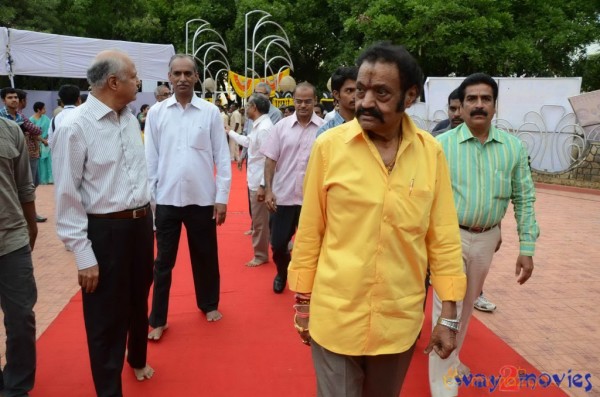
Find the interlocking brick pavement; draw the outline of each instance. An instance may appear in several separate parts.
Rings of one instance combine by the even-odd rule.
[[[600,230],[600,191],[577,189],[567,189],[557,186],[539,184],[537,188],[536,214],[541,231],[534,258],[535,269],[532,278],[523,285],[519,285],[514,274],[518,248],[518,239],[512,205],[502,223],[503,244],[494,257],[491,269],[484,286],[485,296],[499,307],[492,313],[477,312],[476,317],[542,372],[562,374],[567,373],[591,373],[594,388],[588,393],[576,388],[563,388],[573,396],[600,396],[600,345],[597,340],[600,335],[600,294],[599,281],[600,245],[598,241]]]

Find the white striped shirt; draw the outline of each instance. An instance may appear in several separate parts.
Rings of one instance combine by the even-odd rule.
[[[87,101],[72,112],[56,130],[52,166],[55,183],[57,234],[69,250],[74,252],[77,266],[81,270],[98,264],[87,235],[88,221],[87,214],[98,214],[116,212],[140,207],[145,205],[151,200],[147,183],[147,172],[142,139],[137,118],[126,108],[118,114],[110,108],[90,94]]]

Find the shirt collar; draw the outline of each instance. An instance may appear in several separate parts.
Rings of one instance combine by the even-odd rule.
[[[107,115],[111,113],[118,113],[98,99],[91,93],[90,93],[84,105],[86,105],[90,110],[90,111],[96,120],[100,120]],[[128,107],[126,106],[122,111],[121,109],[120,115],[122,115],[128,111]]]
[[[334,120],[339,124],[342,124],[346,122],[346,120],[342,117],[340,113],[336,111],[334,116],[333,119]]]
[[[319,126],[318,120],[320,119],[314,112],[313,113],[310,120],[309,119],[309,124],[312,123],[316,125],[317,126]],[[298,118],[297,120],[296,112],[294,112],[291,116],[287,116],[293,119],[291,119],[291,125],[293,126],[297,123],[299,123]]]
[[[202,104],[202,100],[197,95],[193,94],[190,104],[195,107],[199,109],[203,108]],[[174,94],[165,100],[167,108],[178,103],[175,94]]]
[[[23,117],[20,111],[17,111],[15,116],[12,115],[5,106],[4,106],[1,111],[4,117],[14,121],[20,121]]]
[[[253,129],[257,129],[259,125],[262,122],[266,119],[269,118],[268,114],[264,114],[252,122]]]
[[[457,134],[460,144],[471,139],[476,139],[472,133],[466,124],[467,123],[463,123],[457,127],[458,131],[457,130]],[[490,130],[488,138],[486,141],[487,142],[494,140],[500,143],[505,143],[505,139],[502,135],[501,131],[494,127],[495,126],[490,126]]]

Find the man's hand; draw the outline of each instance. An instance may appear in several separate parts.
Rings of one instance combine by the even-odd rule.
[[[515,275],[518,276],[518,280],[517,280],[519,284],[523,284],[531,277],[534,267],[533,258],[530,256],[519,255],[517,259],[516,266]]]
[[[443,325],[437,324],[434,328],[431,335],[429,343],[424,352],[425,354],[429,354],[432,350],[436,352],[440,358],[444,359],[448,358],[451,353],[456,347],[456,333],[449,328]]]
[[[215,218],[218,226],[222,225],[225,221],[227,209],[227,204],[215,203],[214,208],[213,220]]]
[[[46,139],[42,139],[41,142],[46,146],[48,146],[48,140]]]
[[[84,292],[89,293],[93,293],[96,289],[98,285],[99,279],[99,265],[93,265],[95,266],[78,271],[78,280],[79,284]]]
[[[33,225],[28,225],[28,231],[31,251],[35,250],[34,249],[35,243],[37,238],[38,232],[37,224],[34,223]]]
[[[243,167],[243,160],[242,158],[237,161],[237,167],[239,171],[242,171]]]
[[[265,197],[266,193],[264,187],[260,186],[259,187],[257,191],[257,201],[259,202],[263,202],[265,201]]]
[[[276,198],[273,193],[271,189],[267,189],[265,195],[265,202],[269,211],[273,213],[277,210]]]

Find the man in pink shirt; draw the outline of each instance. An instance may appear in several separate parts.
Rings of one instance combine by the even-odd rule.
[[[317,101],[315,88],[310,83],[304,82],[298,85],[294,91],[293,96],[296,112],[292,115],[283,119],[274,126],[268,138],[261,148],[261,153],[266,156],[264,175],[265,183],[265,202],[271,214],[271,243],[273,258],[277,268],[277,274],[274,280],[273,289],[275,293],[283,293],[287,279],[287,269],[291,258],[288,245],[295,233],[298,223],[303,197],[302,193],[303,181],[309,157],[318,128],[325,122],[314,114],[314,105]]]

